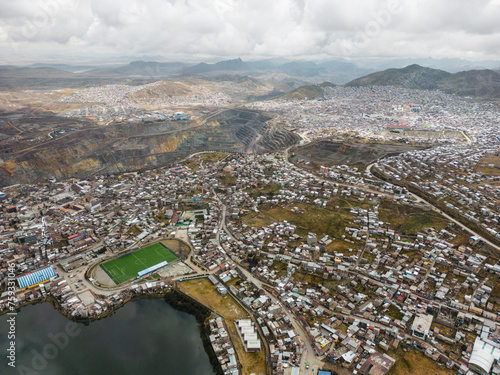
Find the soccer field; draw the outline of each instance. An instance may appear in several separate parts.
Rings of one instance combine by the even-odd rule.
[[[110,261],[100,265],[103,270],[110,276],[117,285],[129,280],[137,276],[139,272],[160,263],[164,261],[171,262],[178,258],[173,252],[160,243],[158,243],[116,259]]]

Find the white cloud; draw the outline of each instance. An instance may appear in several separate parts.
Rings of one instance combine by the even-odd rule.
[[[497,17],[500,12],[500,1],[496,0],[375,0],[214,0],[210,2],[199,0],[17,0],[0,2],[0,47],[4,54],[40,54],[39,50],[66,55],[99,53],[111,56],[132,55],[161,55],[166,57],[187,56],[210,56],[215,58],[284,56],[289,57],[313,56],[350,57],[394,56],[417,57],[466,57],[470,59],[500,59],[499,43],[500,27]]]

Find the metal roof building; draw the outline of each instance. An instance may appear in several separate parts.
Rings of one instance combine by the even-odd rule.
[[[256,352],[261,350],[261,343],[258,337],[257,332],[253,323],[251,319],[242,319],[234,322],[237,328],[238,334],[247,352]]]
[[[49,280],[53,277],[57,276],[53,267],[48,267],[43,269],[26,274],[22,276],[17,277],[18,284],[21,289],[24,289],[32,287]]]
[[[489,374],[492,366],[495,360],[500,360],[500,349],[487,341],[491,340],[484,340],[480,337],[476,337],[473,348],[471,356],[469,362],[469,368],[474,371],[482,375]]]

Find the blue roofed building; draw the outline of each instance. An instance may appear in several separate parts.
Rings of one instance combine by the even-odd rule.
[[[22,290],[33,287],[50,280],[52,278],[57,276],[53,267],[49,267],[42,269],[17,277],[18,285]]]

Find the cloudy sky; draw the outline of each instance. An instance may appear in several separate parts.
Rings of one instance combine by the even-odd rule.
[[[68,61],[127,57],[157,56],[169,60],[202,60],[209,61],[239,57],[248,60],[272,57],[301,58],[342,58],[354,60],[367,57],[458,58],[470,60],[500,60],[500,0],[207,0],[16,0],[0,2],[0,62],[59,59]]]

